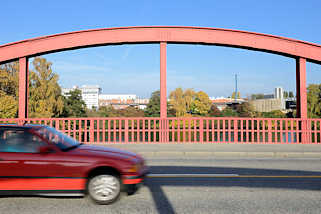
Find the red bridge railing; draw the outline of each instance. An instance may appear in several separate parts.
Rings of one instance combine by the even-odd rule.
[[[160,143],[180,142],[203,143],[261,143],[272,144],[276,143],[280,144],[295,143],[321,143],[321,119],[302,119],[296,118],[292,119],[260,118],[201,117],[197,118],[168,118],[164,119],[158,118],[143,117],[141,118],[29,118],[23,121],[16,119],[0,119],[0,123],[14,123],[25,122],[33,124],[42,124],[51,126],[65,133],[81,142],[88,143],[132,143],[136,142],[151,143],[162,142]]]

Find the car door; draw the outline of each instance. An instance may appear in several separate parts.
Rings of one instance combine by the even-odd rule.
[[[85,183],[86,179],[82,176],[81,167],[85,163],[76,158],[69,156],[53,147],[38,136],[33,134],[29,129],[16,129],[12,128],[10,129],[2,130],[2,137],[0,149],[0,190],[29,190],[27,191],[38,190],[56,191],[63,190],[83,190],[85,187]],[[48,147],[53,149],[41,154],[39,151],[41,147]]]

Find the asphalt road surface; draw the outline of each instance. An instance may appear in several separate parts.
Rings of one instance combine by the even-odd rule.
[[[28,197],[0,197],[0,214],[48,213],[67,214],[74,213],[80,214],[85,213],[192,213],[289,213],[321,213],[321,159],[215,159],[207,157],[177,159],[165,157],[156,159],[148,159],[148,163],[151,167],[151,174],[146,180],[145,185],[133,196],[122,195],[121,199],[114,204],[107,206],[94,205],[91,201],[86,198]]]

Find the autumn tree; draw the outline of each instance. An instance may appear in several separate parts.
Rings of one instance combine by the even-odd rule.
[[[29,111],[30,117],[44,117],[48,118],[53,117],[58,117],[62,114],[64,105],[63,99],[61,93],[61,89],[58,83],[59,76],[53,72],[51,67],[52,63],[47,61],[45,58],[36,57],[32,62],[34,69],[29,71],[29,106]]]
[[[307,95],[308,113],[308,117],[311,118],[321,118],[321,84],[310,84],[307,89]]]
[[[14,62],[10,63],[4,64],[0,66],[0,118],[13,118],[17,117],[18,111],[18,93],[19,81],[18,77],[19,71],[19,63],[17,62]]]
[[[187,111],[190,111],[192,104],[195,99],[196,93],[193,89],[186,89],[184,92],[184,99]]]
[[[196,93],[195,99],[193,101],[191,106],[191,110],[192,114],[197,115],[206,116],[209,111],[211,107],[212,104],[211,101],[206,93],[202,91],[198,91],[200,92]]]
[[[18,106],[18,102],[15,97],[11,96],[10,96],[6,94],[2,91],[0,91],[0,118],[13,118],[17,117]]]
[[[176,113],[176,117],[182,117],[186,115],[187,113],[186,103],[184,95],[184,90],[183,92],[182,88],[176,88],[175,90],[170,93],[170,99],[169,103],[172,109],[174,109]],[[192,100],[191,101],[189,104],[191,104]]]

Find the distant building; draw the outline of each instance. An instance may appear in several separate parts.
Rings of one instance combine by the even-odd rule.
[[[121,101],[128,100],[133,100],[137,98],[137,96],[133,94],[127,94],[129,95],[125,94],[100,94],[99,96],[99,100],[123,100]]]
[[[284,92],[282,87],[276,87],[275,89],[274,98],[277,99],[283,99],[284,97]]]
[[[133,106],[138,108],[140,109],[144,109],[146,108],[148,103],[149,103],[149,99],[143,99],[139,98],[135,95],[130,95],[122,94],[124,95],[119,94],[117,95],[101,94],[99,97],[99,106],[106,106],[110,105],[114,107],[113,108],[117,109],[121,109],[126,108],[129,106]]]
[[[249,103],[253,106],[255,111],[262,112],[269,112],[275,110],[283,110],[283,101],[280,99],[276,99],[272,98],[274,99],[265,99],[251,100]]]
[[[225,109],[227,106],[231,106],[243,103],[244,102],[246,101],[243,99],[235,99],[237,100],[231,98],[217,97],[219,98],[211,97],[210,96],[210,100],[211,100],[213,104],[215,104],[217,108],[221,111]]]
[[[99,107],[99,95],[101,92],[101,88],[97,85],[83,85],[80,89],[82,92],[82,98],[86,104],[86,105],[88,109],[97,108]]]
[[[268,112],[276,110],[285,110],[286,108],[286,101],[284,98],[284,91],[282,87],[276,87],[274,90],[274,94],[270,94],[264,95],[265,96],[261,99],[251,100],[250,103],[254,107],[255,111],[262,112]]]
[[[69,92],[73,90],[78,89],[81,91],[81,95],[88,109],[96,108],[97,109],[102,106],[106,106],[110,105],[114,107],[116,109],[121,109],[129,107],[127,106],[132,106],[136,107],[140,109],[144,109],[146,108],[148,103],[149,103],[149,99],[142,99],[137,97],[137,95],[133,94],[102,94],[102,89],[97,85],[84,85],[80,87],[76,86],[75,86],[71,88],[62,88],[62,95],[67,96]]]
[[[264,95],[263,99],[271,99],[275,98],[275,95],[273,94],[267,94],[265,95]]]
[[[71,88],[62,88],[62,95],[64,96],[68,96],[68,93],[73,90],[78,89],[81,91],[81,95],[84,102],[85,102],[86,106],[88,109],[97,108],[99,107],[98,97],[101,92],[101,88],[97,85],[84,85],[80,87],[76,86],[75,86]]]

